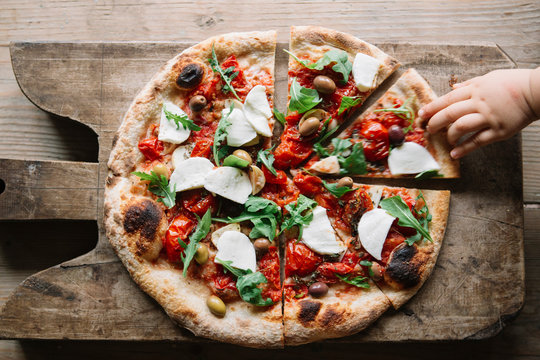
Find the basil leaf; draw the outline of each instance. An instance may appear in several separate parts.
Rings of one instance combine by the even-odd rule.
[[[350,140],[346,139],[334,138],[331,143],[333,147],[333,151],[332,151],[331,155],[340,155],[346,150],[350,148],[353,144]]]
[[[285,126],[286,121],[285,119],[285,115],[277,110],[278,109],[273,109],[274,118],[284,126]]]
[[[163,203],[167,208],[171,208],[175,205],[176,201],[176,184],[172,190],[169,185],[169,181],[167,179],[164,175],[158,175],[152,170],[150,174],[142,172],[132,172],[132,174],[138,176],[141,180],[150,181],[148,187],[149,191],[158,197],[157,201]]]
[[[322,101],[317,91],[318,90],[306,88],[298,84],[296,78],[293,78],[290,89],[290,94],[289,111],[298,111],[299,113],[303,113],[311,109],[317,105]]]
[[[342,197],[345,194],[351,191],[352,191],[356,190],[345,186],[339,188],[337,183],[329,183],[323,180],[322,181],[323,186],[330,192],[330,193],[338,198]]]
[[[228,119],[234,108],[234,103],[231,103],[228,114],[222,113],[222,117],[219,122],[216,131],[214,135],[213,150],[214,160],[217,166],[220,166],[220,158],[224,157],[223,153],[219,154],[218,149],[223,141],[225,140],[228,134],[228,127],[232,124]]]
[[[344,282],[355,286],[360,288],[364,288],[369,289],[370,287],[366,277],[358,276],[350,279],[350,275],[344,276],[338,275],[340,274],[335,274],[336,276]]]
[[[275,176],[277,176],[277,172],[273,166],[273,164],[275,160],[274,156],[271,152],[271,149],[268,149],[264,150],[260,150],[257,155],[257,161],[261,163]]]
[[[340,115],[347,110],[362,103],[364,99],[360,96],[351,97],[347,96],[344,96],[341,101],[340,106],[338,110],[338,115]]]
[[[443,175],[438,172],[440,171],[436,170],[427,170],[420,173],[415,176],[415,179],[424,179],[436,177],[443,177]]]
[[[348,81],[350,73],[352,70],[352,64],[349,60],[347,52],[338,49],[334,49],[326,52],[317,62],[310,64],[306,61],[300,59],[290,52],[284,49],[284,51],[294,58],[294,59],[305,67],[311,69],[322,70],[326,66],[334,62],[332,69],[336,72],[342,74],[343,78],[342,83],[346,83]]]
[[[188,267],[196,252],[200,241],[206,237],[210,229],[211,221],[211,212],[209,208],[201,219],[198,218],[198,222],[197,226],[195,230],[189,238],[190,240],[189,245],[188,243],[184,254],[181,257],[184,265],[183,272],[183,276],[186,277]]]
[[[226,157],[223,163],[223,166],[228,166],[240,168],[246,168],[249,164],[249,162],[234,155],[228,155],[230,156]]]
[[[234,72],[234,68],[230,67],[224,70],[221,67],[217,59],[216,52],[215,54],[214,44],[212,44],[212,57],[208,60],[213,71],[219,74],[222,79],[225,83],[221,90],[225,93],[231,91],[238,100],[242,101],[236,92],[234,88],[231,83],[234,78],[238,75],[238,72]]]
[[[177,130],[180,129],[181,124],[184,129],[188,129],[194,131],[198,131],[202,129],[191,120],[189,119],[187,115],[178,115],[174,114],[169,111],[164,107],[163,106],[163,110],[166,117],[168,121],[173,121],[176,125]]]
[[[392,196],[394,197],[387,198],[380,201],[380,207],[384,209],[388,213],[393,216],[398,218],[398,225],[408,227],[414,228],[421,234],[430,241],[432,241],[432,239],[427,228],[428,227],[424,228],[414,216],[411,211],[407,205],[400,196]]]
[[[302,239],[303,230],[303,226],[309,225],[313,219],[313,209],[318,205],[317,202],[301,194],[298,198],[296,203],[292,203],[285,205],[285,209],[288,211],[288,215],[287,215],[282,223],[282,231],[289,229],[297,225],[299,230],[298,240]]]

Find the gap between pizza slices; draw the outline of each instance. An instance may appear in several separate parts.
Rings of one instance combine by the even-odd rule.
[[[449,204],[449,192],[355,184],[351,178],[322,179],[319,175],[389,176],[388,163],[397,162],[388,157],[372,161],[370,152],[398,152],[397,169],[411,174],[457,176],[458,172],[447,172],[444,138],[427,138],[415,118],[419,107],[435,96],[427,84],[414,70],[408,70],[384,96],[340,134],[338,128],[400,64],[376,47],[347,34],[318,27],[293,27],[291,33],[289,72],[289,100],[285,116],[274,108],[274,68],[276,32],[231,33],[211,38],[184,51],[165,64],[134,99],[114,139],[106,185],[104,218],[108,239],[136,283],[162,306],[174,321],[199,336],[251,347],[280,347],[353,334],[368,326],[392,306],[397,309],[418,291],[433,269],[444,235]],[[360,127],[368,120],[379,131],[377,139]],[[273,143],[275,119],[284,124],[283,134]],[[388,123],[398,126],[403,139],[388,136]]]

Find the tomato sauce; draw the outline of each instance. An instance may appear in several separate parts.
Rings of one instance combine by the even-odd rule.
[[[267,278],[267,283],[262,285],[262,295],[263,299],[271,298],[274,303],[280,300],[282,291],[280,281],[280,269],[278,251],[276,246],[271,246],[266,254],[259,260],[258,265],[258,270]]]

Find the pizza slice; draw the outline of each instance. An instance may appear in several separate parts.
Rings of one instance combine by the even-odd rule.
[[[348,34],[320,27],[291,27],[289,71],[289,97],[287,115],[284,119],[285,128],[278,145],[274,152],[276,159],[276,167],[280,169],[296,168],[312,155],[314,143],[325,141],[338,125],[342,124],[346,115],[362,104],[369,95],[393,72],[399,67],[399,62],[376,47]]]
[[[447,141],[445,131],[432,135],[424,130],[417,115],[418,109],[436,99],[436,95],[422,76],[415,69],[408,69],[386,93],[361,115],[325,148],[318,142],[315,147],[316,154],[306,165],[306,169],[323,174],[335,174],[359,176],[393,177],[414,176],[418,178],[439,177],[452,178],[459,177],[459,162],[452,159],[449,154],[451,148]]]

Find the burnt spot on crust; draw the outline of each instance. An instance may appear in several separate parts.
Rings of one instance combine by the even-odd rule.
[[[150,239],[154,239],[163,215],[162,210],[151,200],[146,199],[140,202],[130,205],[126,212],[125,212],[123,224],[125,231],[130,234],[137,232],[139,232],[143,238]]]
[[[120,177],[112,175],[111,177],[111,175],[107,177],[106,182],[106,187],[108,188],[113,187],[120,181]]]
[[[321,307],[321,303],[317,301],[308,300],[304,300],[299,302],[300,310],[298,314],[298,320],[304,324],[314,321],[319,312]]]
[[[416,245],[410,246],[403,243],[396,248],[392,253],[390,260],[385,271],[385,277],[388,277],[392,281],[400,285],[400,287],[409,288],[416,286],[420,282],[421,276],[421,263],[417,258],[418,250]]]
[[[119,137],[119,133],[118,132],[116,133],[115,134],[112,140],[112,147],[113,149],[116,145],[118,141]]]
[[[325,327],[334,327],[344,322],[345,318],[345,311],[340,308],[334,308],[333,306],[329,306],[320,316],[320,323]]]

